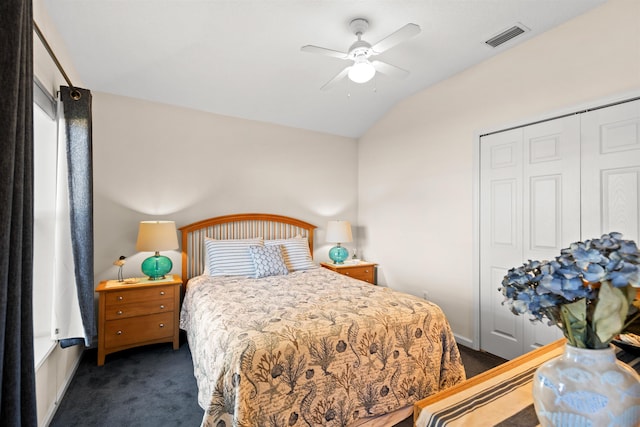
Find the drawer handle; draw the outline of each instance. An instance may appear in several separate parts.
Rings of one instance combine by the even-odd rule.
[[[369,273],[369,270],[365,270],[365,273]]]
[[[349,272],[345,272],[345,276],[346,274],[347,276],[351,274]]]
[[[163,292],[162,290],[160,293],[161,296],[164,296],[165,294],[164,290]]]
[[[116,333],[116,335],[122,335],[122,331],[120,330],[119,329]]]
[[[117,315],[122,315],[123,313],[123,311],[122,310],[118,310],[117,313]]]
[[[123,299],[123,297],[122,296],[118,296],[117,299],[118,301],[122,301]]]
[[[165,324],[164,326],[164,323],[160,323],[159,326],[160,328],[164,328]]]
[[[165,309],[165,306],[164,305],[160,305],[160,309]]]

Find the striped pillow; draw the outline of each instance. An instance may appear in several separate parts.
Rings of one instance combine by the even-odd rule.
[[[226,240],[218,240],[205,237],[204,242],[207,264],[208,275],[213,276],[234,276],[255,277],[256,272],[252,258],[249,250],[249,246],[263,246],[263,238]]]
[[[287,268],[290,272],[317,268],[318,266],[314,263],[310,253],[308,238],[297,237],[295,238],[285,239],[265,240],[264,242],[265,246],[269,246],[282,245],[282,253]]]
[[[251,256],[253,260],[256,272],[256,278],[261,278],[271,276],[284,275],[288,274],[288,270],[285,264],[282,253],[282,245],[271,245],[269,246],[250,246],[249,249]]]

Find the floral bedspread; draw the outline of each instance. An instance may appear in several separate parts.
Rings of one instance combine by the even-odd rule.
[[[358,420],[391,412],[466,379],[458,349],[446,318],[438,306],[420,298],[356,280],[321,268],[259,279],[199,276],[189,282],[182,309],[180,325],[187,333],[199,389],[199,405],[205,409],[202,426],[347,426]]]

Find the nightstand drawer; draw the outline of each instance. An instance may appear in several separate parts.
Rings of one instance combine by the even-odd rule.
[[[167,312],[170,312],[174,310],[174,299],[161,299],[159,300],[154,300],[142,302],[135,304],[117,304],[107,305],[105,315],[106,320],[110,320],[126,318],[136,316]]]
[[[110,348],[124,346],[137,343],[141,343],[165,337],[171,337],[174,333],[174,312],[163,313],[126,319],[107,321],[105,324],[105,347]]]
[[[374,267],[364,267],[362,268],[357,268],[346,270],[341,273],[350,277],[370,283],[374,282]]]
[[[176,289],[176,286],[156,286],[152,287],[113,291],[106,294],[106,303],[107,307],[114,305],[145,302],[151,300],[165,299],[172,300]]]
[[[322,262],[321,266],[328,269],[343,275],[375,285],[375,281],[376,263],[362,262],[358,264],[340,264],[340,265]]]

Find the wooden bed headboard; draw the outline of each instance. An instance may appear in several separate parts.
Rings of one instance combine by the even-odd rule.
[[[182,278],[185,284],[190,278],[199,275],[203,271],[204,263],[204,238],[223,239],[241,239],[261,237],[266,240],[292,238],[297,236],[306,237],[309,242],[311,255],[313,255],[313,241],[315,226],[309,223],[293,218],[274,214],[246,213],[221,216],[211,218],[187,225],[179,228],[182,238]]]

